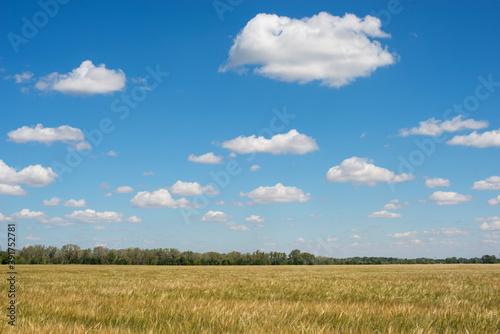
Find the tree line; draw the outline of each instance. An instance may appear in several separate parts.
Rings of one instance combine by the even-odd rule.
[[[100,246],[92,249],[81,249],[78,245],[70,244],[61,247],[38,245],[24,247],[16,252],[16,264],[89,264],[102,265],[106,264],[125,265],[309,265],[376,264],[424,264],[447,263],[500,263],[500,259],[493,255],[484,255],[480,258],[461,258],[451,257],[443,259],[418,258],[412,259],[389,257],[367,257],[335,258],[315,255],[295,249],[288,254],[281,252],[263,252],[258,250],[252,253],[242,253],[234,251],[229,253],[208,252],[204,253],[189,251],[180,251],[174,248],[142,249],[138,248],[112,249]],[[5,265],[8,261],[8,252],[0,250],[1,263]]]

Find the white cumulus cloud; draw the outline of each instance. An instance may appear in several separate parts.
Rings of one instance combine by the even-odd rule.
[[[326,175],[326,180],[333,182],[351,182],[354,184],[366,184],[370,186],[375,186],[378,182],[395,183],[411,180],[416,177],[412,174],[407,174],[405,173],[396,175],[395,173],[384,168],[378,167],[371,163],[367,158],[352,157],[343,161],[340,165],[330,168]]]
[[[55,128],[45,127],[41,124],[38,124],[33,127],[25,126],[11,131],[6,135],[10,138],[8,140],[18,143],[39,142],[46,145],[50,145],[57,141],[70,144],[72,150],[86,150],[91,148],[90,144],[84,140],[85,137],[83,133],[80,129],[71,127],[67,125],[63,125]]]
[[[274,186],[265,187],[261,186],[258,188],[248,193],[241,192],[239,196],[247,196],[251,200],[256,203],[263,204],[279,202],[283,203],[288,202],[298,202],[302,203],[310,200],[310,193],[304,193],[301,189],[294,187],[285,186],[279,183]]]
[[[27,192],[18,185],[12,185],[0,184],[0,195],[19,196],[27,196],[28,194]]]
[[[389,212],[385,210],[380,211],[374,212],[367,216],[369,218],[397,218],[402,217],[402,215],[398,213]]]
[[[448,179],[440,178],[427,178],[425,182],[425,186],[429,188],[448,187],[450,186],[450,182]]]
[[[53,196],[50,200],[44,200],[43,203],[44,206],[58,206],[61,201],[61,199],[57,197]]]
[[[215,156],[213,152],[210,152],[205,154],[198,156],[193,155],[195,154],[190,154],[188,158],[188,161],[205,164],[221,164],[224,157],[220,156]]]
[[[257,171],[261,169],[261,166],[257,165],[252,165],[249,170],[252,171]]]
[[[500,230],[500,219],[499,221],[495,221],[490,223],[491,224],[485,223],[481,224],[479,228],[480,230],[487,231],[491,231]]]
[[[488,200],[488,205],[492,206],[496,206],[500,205],[500,195],[495,198],[491,198],[493,199]]]
[[[82,223],[91,223],[89,224],[98,223],[115,223],[128,221],[132,222],[136,222],[140,219],[135,216],[130,217],[129,219],[125,219],[124,214],[112,211],[97,212],[96,210],[87,209],[83,211],[81,210],[75,211],[70,214],[66,214],[64,218],[75,220]]]
[[[163,207],[175,209],[176,208],[187,208],[192,206],[188,200],[184,198],[178,199],[174,199],[166,188],[162,188],[152,192],[146,191],[138,192],[130,201],[133,206],[143,208],[159,208]]]
[[[120,186],[114,191],[117,193],[132,193],[134,189],[132,187],[128,186]]]
[[[117,70],[107,69],[103,63],[96,67],[90,60],[86,60],[77,68],[66,74],[60,74],[56,72],[42,78],[36,83],[35,87],[40,90],[47,91],[58,91],[65,94],[78,94],[83,95],[106,94],[121,90],[125,87],[126,77],[122,70]]]
[[[230,222],[226,223],[226,227],[227,226],[229,230],[236,231],[250,231],[250,227],[249,229],[247,226],[235,223],[236,222]]]
[[[387,234],[388,237],[393,238],[406,238],[415,236],[419,233],[416,231],[407,231],[409,232],[397,233],[391,234]]]
[[[69,200],[64,203],[65,208],[66,207],[86,207],[87,205],[86,201],[83,199],[78,200],[72,199]]]
[[[28,209],[23,209],[20,211],[12,214],[11,217],[15,218],[16,219],[45,219],[48,217],[43,213],[45,212],[37,211],[32,211]]]
[[[220,67],[219,71],[224,72],[228,70],[243,72],[250,66],[254,66],[254,73],[273,79],[288,82],[306,83],[311,81],[318,80],[324,85],[337,88],[349,84],[359,77],[367,77],[378,68],[392,64],[397,61],[397,55],[391,53],[374,38],[386,38],[391,36],[381,30],[381,21],[377,18],[369,15],[364,18],[360,18],[352,14],[346,14],[342,17],[332,15],[325,12],[321,12],[315,16],[298,19],[262,13],[252,18],[234,40],[234,43],[230,50],[228,59],[224,65]]]
[[[496,147],[500,146],[500,129],[496,130],[488,131],[479,134],[475,131],[467,135],[455,136],[450,140],[446,142],[446,144],[453,145],[460,145],[464,146],[481,148],[490,147]]]
[[[465,129],[469,129],[473,130],[482,129],[488,127],[489,123],[486,121],[476,121],[472,119],[463,120],[463,115],[459,115],[454,118],[450,120],[444,121],[434,119],[436,118],[431,118],[425,121],[419,123],[419,127],[414,127],[410,129],[399,129],[399,135],[405,137],[411,135],[418,135],[437,136],[445,132],[455,132],[460,131]]]
[[[44,168],[40,165],[31,165],[19,171],[11,167],[10,167],[1,160],[0,161],[0,184],[12,185],[21,184],[25,184],[31,187],[43,187],[48,185],[55,181],[57,174],[53,171],[51,167]]]
[[[246,218],[245,217],[245,222],[256,223],[262,223],[266,220],[258,215],[252,215]]]
[[[450,192],[436,191],[429,198],[429,200],[434,201],[435,201],[437,205],[455,205],[460,204],[464,202],[472,201],[473,199],[471,195],[465,195],[454,192]]]
[[[0,222],[8,222],[13,221],[13,218],[10,217],[2,214],[1,212],[0,214]]]
[[[211,222],[226,222],[231,216],[221,211],[208,211],[200,220],[200,221]]]
[[[474,186],[470,189],[477,190],[500,190],[500,176],[493,176],[489,177],[484,180],[474,182]]]
[[[241,154],[254,153],[291,154],[305,154],[319,149],[315,139],[306,135],[300,134],[297,130],[293,129],[287,133],[274,135],[271,139],[267,139],[262,136],[258,137],[254,135],[248,137],[240,136],[231,140],[226,141],[222,143],[222,147]]]
[[[212,195],[216,195],[220,193],[220,192],[216,190],[213,186],[209,185],[205,186],[201,186],[198,182],[184,182],[179,180],[170,187],[170,191],[173,195],[188,196],[194,196],[201,195],[205,193]]]

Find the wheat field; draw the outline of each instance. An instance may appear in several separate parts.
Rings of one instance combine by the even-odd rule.
[[[500,265],[395,265],[365,266],[124,266],[50,265],[18,266],[17,297],[17,325],[14,331],[3,316],[2,333],[275,333],[500,333]],[[2,309],[5,315],[8,287],[5,279],[0,285]]]

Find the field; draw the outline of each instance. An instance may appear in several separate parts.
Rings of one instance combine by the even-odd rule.
[[[18,266],[16,333],[295,333],[500,333],[500,265],[478,265],[404,265],[382,266],[203,266],[110,266],[58,265]],[[2,278],[0,298],[3,316],[8,302],[6,280]],[[4,334],[11,331],[4,315],[0,328]]]

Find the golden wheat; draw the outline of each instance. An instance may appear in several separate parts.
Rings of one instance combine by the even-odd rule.
[[[202,267],[46,265],[34,266],[18,266],[16,333],[333,333],[500,333],[500,265],[479,265],[405,265],[383,266],[215,266]],[[6,280],[2,280],[0,301],[4,312],[8,302]],[[5,317],[0,327],[4,333],[12,330]]]

